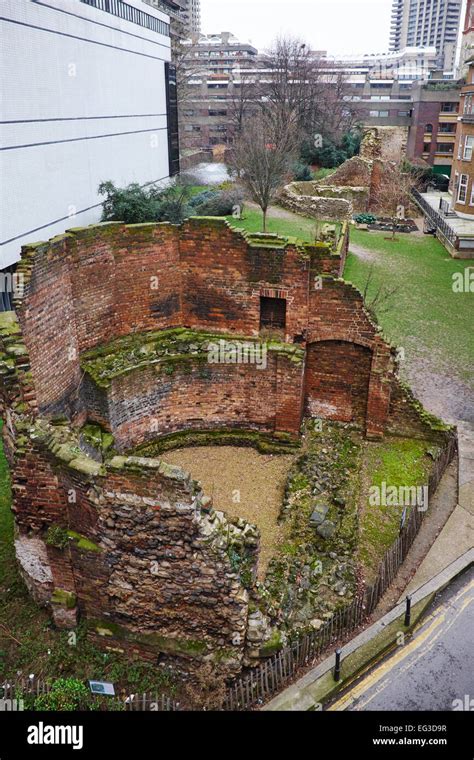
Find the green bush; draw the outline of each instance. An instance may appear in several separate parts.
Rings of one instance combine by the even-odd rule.
[[[66,678],[55,681],[48,693],[40,695],[35,699],[34,708],[37,711],[64,711],[89,710],[94,707],[89,690],[82,682],[74,678]]]
[[[369,213],[361,213],[355,216],[355,221],[359,224],[373,224],[377,221],[377,217],[373,214]]]
[[[316,147],[313,140],[306,139],[303,143],[300,154],[301,161],[307,164],[316,164],[321,167],[326,168],[334,168],[340,165],[345,161],[359,153],[362,135],[362,133],[359,127],[355,127],[348,132],[345,133],[339,141],[328,135],[323,135],[323,143],[322,147]]]
[[[213,194],[205,193],[199,194],[202,196],[208,196],[199,203],[193,204],[196,214],[200,216],[228,216],[232,214],[236,206],[242,207],[243,201],[243,195],[240,189],[235,189],[224,190],[220,192],[214,192]]]
[[[199,193],[191,198],[189,202],[191,206],[195,209],[198,207],[215,198],[218,194],[217,190],[213,189],[209,189],[211,190],[206,190]]]
[[[124,188],[117,188],[111,181],[100,183],[98,190],[99,194],[106,196],[103,206],[102,221],[120,221],[126,224],[135,224],[167,221],[173,223],[180,223],[193,214],[193,210],[189,203],[191,191],[188,185],[178,183],[164,189],[154,185],[144,188],[137,184],[133,183]]]
[[[312,181],[313,177],[310,166],[308,164],[301,162],[296,162],[293,167],[294,182],[295,181],[301,182],[306,181]]]

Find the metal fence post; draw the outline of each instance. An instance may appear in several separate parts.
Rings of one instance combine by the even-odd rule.
[[[341,658],[342,650],[338,648],[335,653],[335,658],[336,658],[335,662],[334,679],[337,683],[340,679],[341,675]]]
[[[411,623],[411,596],[407,594],[406,601],[406,605],[405,618],[404,623],[405,627],[409,627]]]

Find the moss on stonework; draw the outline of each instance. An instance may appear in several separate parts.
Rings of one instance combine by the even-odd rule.
[[[102,548],[83,535],[71,530],[67,530],[67,534],[70,539],[74,540],[76,547],[80,550],[93,552],[98,553],[102,552]]]
[[[124,226],[122,222],[105,222],[82,227],[68,228],[65,233],[70,237],[82,239],[94,238],[100,235],[108,235],[113,234],[120,228]]]
[[[281,632],[275,629],[272,634],[271,638],[260,647],[259,652],[259,656],[264,657],[269,657],[275,654],[282,648],[284,644]]]
[[[50,600],[52,604],[62,605],[68,609],[73,609],[76,605],[77,601],[75,593],[59,588],[55,588],[52,595]]]
[[[407,400],[417,413],[421,421],[429,427],[434,432],[446,432],[453,431],[454,427],[444,422],[440,419],[426,410],[419,400],[415,397],[410,387],[400,379],[397,380]]]
[[[12,335],[17,334],[21,332],[21,330],[16,313],[12,311],[5,311],[0,313],[0,332],[3,336],[8,335]]]
[[[97,462],[85,456],[79,456],[69,462],[68,466],[86,475],[97,476],[104,476],[106,473],[105,468]]]
[[[68,543],[68,531],[64,527],[56,525],[51,525],[47,531],[45,540],[46,544],[54,547],[61,550],[65,549]]]
[[[300,447],[300,441],[288,434],[283,433],[267,434],[254,431],[227,429],[215,429],[217,430],[182,431],[164,436],[155,441],[146,443],[133,450],[135,454],[147,457],[154,457],[164,452],[183,447],[194,446],[211,446],[215,445],[228,446],[251,446],[261,453],[268,454],[287,454]]]
[[[85,443],[96,449],[100,452],[104,454],[112,448],[114,443],[114,436],[110,433],[104,430],[100,425],[96,424],[88,423],[81,430],[81,435]]]
[[[308,422],[305,428],[303,453],[294,463],[288,477],[280,521],[283,532],[281,541],[269,564],[265,579],[258,588],[259,606],[281,630],[294,631],[311,630],[312,621],[318,626],[340,607],[352,600],[356,585],[356,568],[351,557],[357,545],[358,529],[358,512],[359,464],[361,453],[360,438],[349,427],[326,422],[321,432]],[[278,650],[278,640],[272,636],[261,656],[268,656]]]
[[[136,334],[117,339],[109,344],[94,348],[81,356],[81,366],[99,387],[108,388],[112,379],[126,373],[156,365],[166,374],[172,374],[179,367],[190,373],[196,364],[213,363],[209,361],[210,351],[221,345],[219,341],[228,341],[232,346],[238,343],[250,346],[266,346],[268,351],[286,355],[293,363],[302,364],[304,360],[304,350],[297,345],[275,341],[268,343],[258,337],[203,331],[196,331],[184,328],[175,328],[169,330]]]
[[[207,644],[204,640],[167,637],[157,633],[140,633],[132,631],[114,622],[107,620],[88,620],[87,625],[90,630],[93,630],[101,636],[110,637],[139,644],[156,649],[159,652],[181,656],[201,657],[207,653],[209,649]]]

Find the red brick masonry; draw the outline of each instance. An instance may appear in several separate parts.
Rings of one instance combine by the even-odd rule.
[[[0,314],[0,399],[6,422],[2,433],[11,469],[17,537],[17,554],[27,585],[40,603],[52,604],[56,624],[72,628],[82,612],[94,634],[107,644],[155,658],[157,654],[200,659],[211,653],[230,671],[238,671],[243,661],[248,617],[248,595],[230,558],[229,547],[235,546],[250,569],[256,565],[259,532],[242,520],[229,522],[224,514],[208,517],[208,501],[189,475],[158,460],[117,455],[107,460],[84,447],[79,429],[87,422],[100,422],[114,437],[119,454],[161,435],[199,429],[238,429],[297,437],[304,413],[359,424],[369,437],[382,437],[385,431],[430,437],[434,434],[414,400],[394,376],[394,350],[383,340],[358,291],[340,278],[348,245],[347,226],[336,242],[301,245],[272,236],[245,235],[218,219],[191,219],[180,227],[167,224],[134,225],[110,224],[75,230],[43,244],[25,247],[18,271],[25,275],[25,294],[15,313]],[[150,355],[150,341],[174,328],[187,328],[187,336],[205,331],[215,340],[239,338],[268,349],[265,366],[204,362],[202,352],[192,350],[170,367],[171,354]],[[286,324],[277,337],[260,330],[261,297],[286,300]],[[108,353],[113,368],[104,382],[84,369],[90,357]],[[126,353],[128,365],[114,374],[114,363]]]

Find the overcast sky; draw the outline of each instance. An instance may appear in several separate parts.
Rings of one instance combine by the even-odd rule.
[[[374,52],[385,52],[388,48],[390,17],[392,0],[201,0],[203,34],[230,30],[242,41],[250,40],[259,50],[264,50],[278,34],[285,32],[306,39],[314,50],[326,50],[331,53]]]

